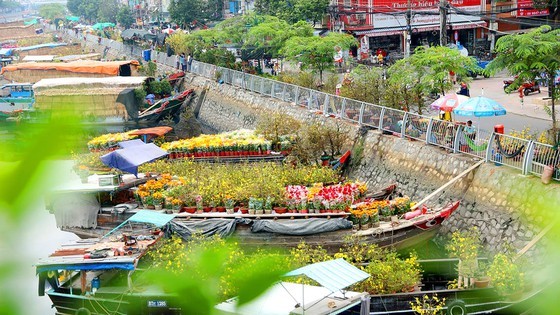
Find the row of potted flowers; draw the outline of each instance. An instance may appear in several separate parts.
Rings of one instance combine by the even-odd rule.
[[[370,226],[374,226],[378,224],[380,220],[380,218],[385,219],[395,215],[401,215],[409,212],[415,203],[411,201],[408,196],[403,196],[390,201],[388,200],[377,200],[362,202],[358,203],[350,208],[349,212],[350,212],[349,220],[353,221],[353,224],[362,228],[369,228]]]
[[[230,147],[216,148],[212,147],[199,149],[201,148],[189,150],[191,149],[181,149],[178,151],[169,151],[169,159],[189,158],[212,157],[242,156],[255,156],[270,155],[271,151],[267,146],[253,145],[246,145],[248,146],[236,147]],[[286,154],[289,152],[282,152]]]
[[[136,129],[127,132],[119,133],[111,133],[102,135],[94,138],[87,143],[88,149],[93,152],[100,151],[113,150],[118,148],[118,142],[130,140],[138,138],[138,135],[131,135],[130,133],[137,131]]]
[[[236,207],[245,208],[249,210],[273,210],[277,213],[289,212],[294,213],[314,213],[347,211],[351,204],[361,198],[367,189],[366,183],[347,183],[331,185],[315,184],[311,188],[301,185],[289,185],[285,187],[284,196],[276,197],[269,196],[265,198],[251,197],[246,200],[235,200],[233,196],[225,194],[223,202],[218,203],[213,200],[204,200],[201,195],[192,195],[187,186],[184,178],[174,177],[168,174],[164,174],[158,180],[153,179],[138,187],[136,194],[139,202],[150,207],[159,205],[172,209],[179,210],[186,206],[193,207],[188,211],[208,211],[232,210]]]
[[[271,147],[271,143],[262,136],[255,134],[255,131],[242,129],[240,130],[212,135],[206,134],[196,137],[169,142],[162,144],[162,148],[170,153],[170,157],[174,158],[190,156],[196,157],[211,156],[220,156],[233,155],[233,152],[244,152],[244,155],[249,155],[250,151],[252,155],[270,153]]]

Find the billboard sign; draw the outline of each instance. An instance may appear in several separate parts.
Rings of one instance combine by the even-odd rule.
[[[402,27],[406,25],[407,0],[375,0],[375,11],[380,13],[373,14],[373,24],[374,28],[379,28]],[[430,25],[439,24],[440,20],[439,13],[439,0],[411,0],[412,17],[411,24],[412,28]],[[479,13],[481,8],[481,0],[452,0],[449,5],[459,8],[464,11],[475,13]],[[448,23],[460,23],[481,21],[481,18],[474,15],[461,15],[450,12],[448,16]],[[414,13],[421,10],[422,14]]]
[[[548,8],[542,9],[537,9],[533,8],[534,5],[532,0],[519,0],[518,3],[517,17],[526,17],[541,16],[545,16],[549,15],[549,10]]]

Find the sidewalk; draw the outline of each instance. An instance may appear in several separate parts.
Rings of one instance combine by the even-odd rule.
[[[516,91],[506,94],[503,89],[503,80],[513,78],[504,73],[490,78],[478,77],[469,83],[470,95],[474,97],[482,95],[496,101],[506,109],[508,114],[514,114],[551,121],[551,117],[544,111],[544,106],[547,102],[542,99],[548,96],[548,91],[547,87],[541,87],[541,93],[532,93],[528,96],[524,96],[522,102],[518,92]],[[459,90],[458,86],[456,90]]]

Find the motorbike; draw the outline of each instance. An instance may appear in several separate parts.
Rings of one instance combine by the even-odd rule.
[[[540,93],[540,86],[538,82],[536,81],[532,81],[530,82],[525,82],[519,87],[520,93],[522,92],[525,96],[530,95],[528,94],[536,92]],[[517,77],[513,78],[515,79],[511,79],[503,80],[503,88],[506,93],[508,92],[507,89],[510,85],[514,83],[514,82]]]

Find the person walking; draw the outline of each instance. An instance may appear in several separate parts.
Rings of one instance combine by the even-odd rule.
[[[191,72],[191,67],[193,59],[192,53],[190,53],[187,58],[187,71],[190,72]]]
[[[180,58],[180,63],[181,69],[184,73],[186,70],[186,64],[185,57],[184,53],[181,53]]]

